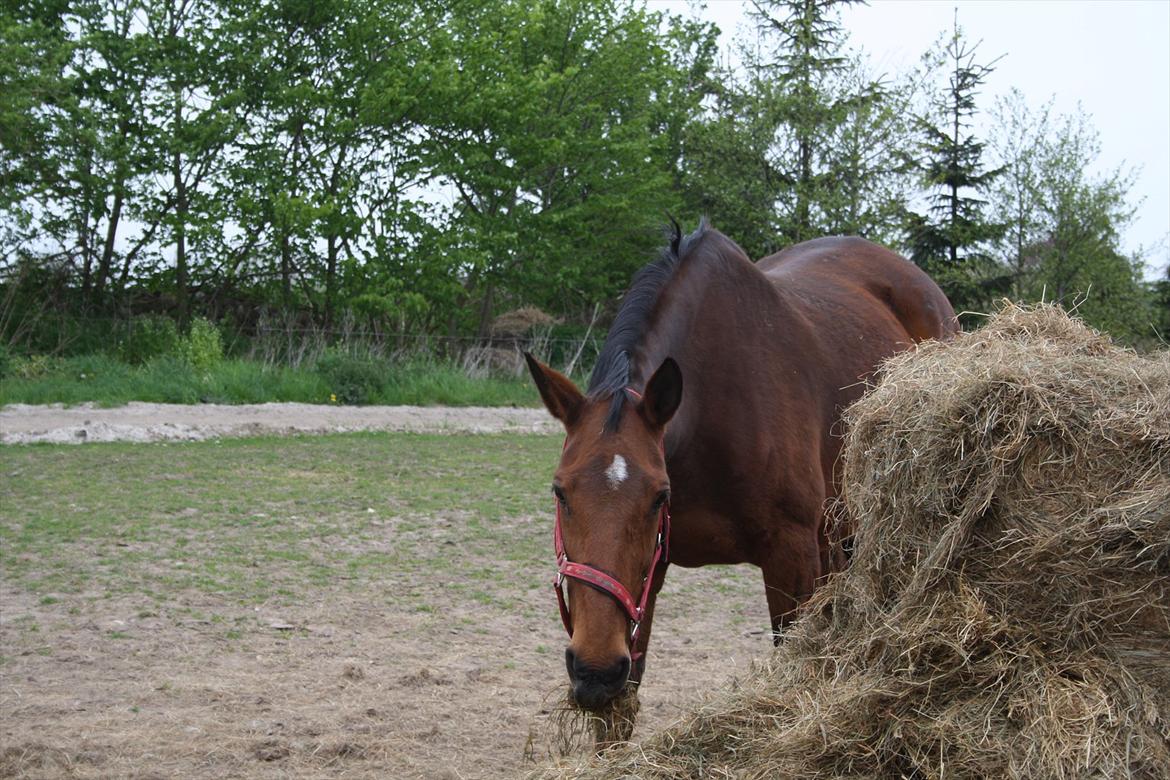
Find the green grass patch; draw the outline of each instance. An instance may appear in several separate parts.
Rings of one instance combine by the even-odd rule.
[[[133,401],[168,403],[224,403],[231,404],[277,402],[489,406],[537,406],[539,397],[526,377],[510,379],[496,378],[471,379],[457,366],[431,360],[384,361],[328,360],[321,364],[296,369],[240,359],[222,361],[205,369],[196,369],[190,362],[165,355],[136,366],[105,355],[89,355],[69,358],[31,361],[22,375],[15,373],[0,379],[0,405],[15,403],[33,404],[94,402],[109,407]]]
[[[560,437],[508,435],[432,435],[363,433],[316,437],[270,438],[151,444],[33,445],[0,449],[0,572],[9,583],[34,595],[42,604],[125,595],[141,600],[138,609],[156,613],[173,612],[182,593],[198,592],[232,604],[291,603],[326,587],[365,587],[384,580],[397,598],[426,610],[426,594],[416,585],[450,570],[453,588],[480,604],[507,604],[513,586],[501,584],[500,565],[536,570],[549,562],[549,524],[538,521],[549,513],[548,483],[560,449]]]

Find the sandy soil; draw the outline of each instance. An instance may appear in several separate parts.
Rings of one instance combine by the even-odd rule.
[[[465,407],[368,406],[362,407],[282,403],[251,405],[177,405],[134,402],[117,408],[97,408],[90,403],[68,408],[57,405],[38,406],[14,404],[0,408],[0,444],[16,444],[38,442],[65,443],[128,441],[198,440],[223,437],[312,433],[331,433],[364,430],[467,433],[508,432],[556,433],[561,426],[542,409]]]
[[[473,566],[493,565],[517,610],[461,599],[450,586],[459,572],[387,572],[374,582],[332,582],[293,607],[247,606],[199,593],[168,593],[164,607],[148,597],[121,593],[31,594],[0,579],[0,778],[330,778],[334,777],[489,778],[520,776],[550,754],[553,736],[547,712],[564,693],[563,633],[550,588],[540,586],[552,572],[531,570],[502,560],[467,562]],[[232,435],[366,429],[428,431],[557,431],[543,410],[358,408],[288,405],[187,407],[134,404],[120,409],[7,407],[0,414],[4,442],[185,439]],[[660,597],[635,740],[665,725],[734,679],[771,650],[762,582],[755,568],[711,567],[697,570],[672,569]],[[547,518],[517,517],[518,532],[543,533]]]
[[[356,592],[339,584],[298,608],[239,607],[194,593],[176,600],[187,609],[158,609],[147,600],[93,593],[62,597],[54,603],[0,585],[0,632],[0,778],[275,778],[292,777],[495,778],[520,776],[551,755],[554,734],[546,713],[564,692],[563,636],[551,591],[523,584],[546,572],[501,571],[536,609],[535,619],[458,600],[440,581],[416,582],[434,609],[426,614],[395,603],[393,579]],[[761,584],[754,569],[673,570],[660,598],[635,740],[668,724],[706,692],[718,691],[771,649],[771,641],[757,628],[766,614]],[[242,627],[238,638],[225,639],[224,624]]]

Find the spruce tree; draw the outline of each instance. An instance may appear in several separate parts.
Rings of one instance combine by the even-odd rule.
[[[1012,279],[995,261],[989,247],[1005,230],[984,214],[986,191],[1003,169],[987,169],[983,160],[984,144],[972,130],[978,92],[998,60],[982,65],[975,60],[978,44],[969,45],[956,21],[953,33],[938,56],[947,67],[947,86],[932,100],[931,110],[916,118],[920,136],[917,157],[910,160],[927,191],[925,212],[907,211],[907,240],[912,260],[936,279],[958,311],[987,308],[994,297],[1005,292]]]

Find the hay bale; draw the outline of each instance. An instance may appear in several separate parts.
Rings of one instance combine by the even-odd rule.
[[[547,777],[1170,777],[1170,352],[1143,357],[1122,349],[1054,307],[1011,308],[992,317],[984,328],[947,343],[930,343],[886,363],[879,386],[849,410],[839,519],[856,529],[852,567],[820,589],[776,653],[732,692],[708,701],[678,725],[633,749],[614,749],[599,760],[547,769]]]
[[[536,328],[547,328],[557,323],[556,319],[534,306],[526,306],[503,313],[495,318],[491,326],[491,334],[493,338],[517,338],[527,335]]]

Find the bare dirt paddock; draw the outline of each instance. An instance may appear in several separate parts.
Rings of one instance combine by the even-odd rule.
[[[184,498],[167,507],[166,495],[182,491],[196,468],[181,459],[193,446],[231,463],[231,453],[208,444],[104,448],[5,448],[0,493],[0,518],[12,534],[20,534],[16,483],[35,478],[31,470],[76,453],[103,453],[90,472],[122,467],[128,459],[167,461],[147,482],[126,487],[183,528],[182,553],[167,547],[174,541],[144,533],[57,544],[50,533],[42,548],[17,547],[11,571],[0,572],[0,777],[78,778],[365,777],[487,778],[520,776],[550,749],[544,712],[563,692],[563,635],[550,587],[549,519],[538,511],[506,514],[495,538],[516,539],[518,552],[457,542],[460,512],[420,511],[341,501],[322,510],[324,519],[354,515],[365,529],[350,541],[326,534],[296,544],[330,550],[349,544],[376,551],[410,543],[443,551],[442,565],[422,564],[306,581],[290,557],[287,591],[249,603],[158,569],[193,565],[208,537],[196,526],[204,507]],[[672,569],[659,603],[636,740],[733,678],[770,651],[761,579],[755,569],[715,567],[699,570]],[[39,424],[42,436],[80,426],[109,433],[104,415],[128,414],[122,410],[85,409],[80,424],[68,417],[78,410],[55,410],[58,426]],[[92,495],[64,485],[51,513],[104,513],[101,484]],[[40,555],[83,571],[82,586],[52,591],[28,583],[68,581],[68,572],[38,572]],[[246,550],[252,529],[214,528],[214,543],[226,562],[237,544]],[[440,431],[483,425],[482,418],[444,409]],[[529,431],[551,431],[533,410],[524,410],[519,423],[496,409],[488,413]],[[274,455],[273,472],[300,474],[295,448]],[[255,562],[257,574],[280,581],[280,557]],[[219,502],[229,506],[237,485],[265,476],[230,476]],[[32,415],[9,407],[0,418],[7,442],[15,433],[12,415]],[[536,436],[543,458],[560,447],[556,437]],[[363,446],[366,440],[328,436],[342,449]],[[236,446],[279,451],[279,444],[242,440]],[[176,424],[162,415],[142,420],[146,428]],[[487,450],[500,446],[495,437],[454,437],[487,442]],[[122,565],[141,572],[131,577],[119,579]],[[285,409],[302,425],[305,409]],[[149,591],[159,583],[174,582],[163,594]]]

